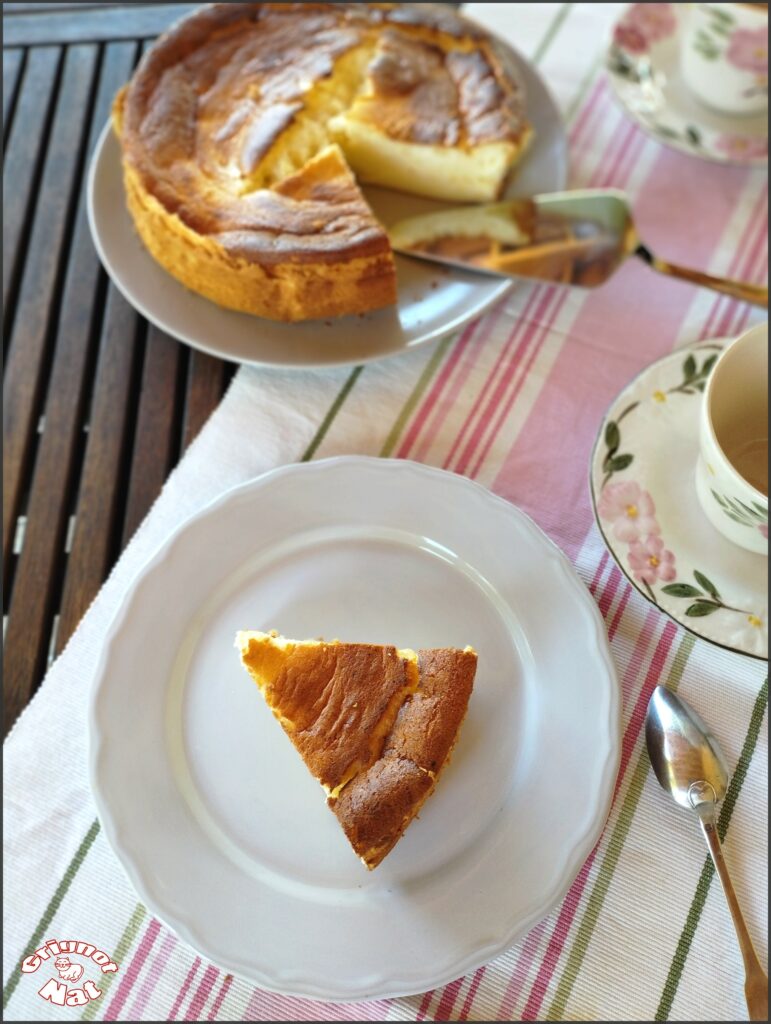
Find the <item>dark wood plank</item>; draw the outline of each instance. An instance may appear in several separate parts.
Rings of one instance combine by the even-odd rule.
[[[133,6],[135,5],[127,3],[91,2],[89,0],[80,0],[80,2],[30,2],[26,3],[20,2],[4,2],[3,11],[5,15],[17,15],[23,13],[33,13],[44,14],[52,11],[71,10],[81,10],[85,8],[108,8]]]
[[[3,138],[7,138],[17,91],[20,74],[23,65],[24,51],[20,49],[4,49],[3,54]]]
[[[77,502],[75,526],[60,608],[59,636],[69,636],[98,591],[118,553],[125,486],[123,464],[131,442],[131,429],[134,412],[132,397],[137,386],[135,375],[140,347],[138,337],[140,317],[114,287],[109,285],[89,424],[89,433]]]
[[[198,4],[182,3],[144,5],[121,5],[114,8],[84,8],[82,12],[70,11],[53,12],[43,16],[39,13],[18,14],[4,19],[4,46],[36,46],[45,44],[128,39],[156,36],[179,18],[197,8]]]
[[[100,325],[102,292],[99,286],[103,274],[91,240],[86,211],[85,177],[83,173],[59,316],[55,331],[55,348],[45,407],[45,428],[40,439],[27,506],[24,542],[15,570],[4,652],[6,672],[12,673],[18,693],[34,692],[40,680],[39,674],[45,667],[35,653],[42,657],[47,648],[65,560],[65,542],[72,492],[84,442],[85,405],[92,374],[94,329]],[[137,45],[130,43],[109,44],[105,50],[87,150],[92,152],[108,114],[115,93],[132,71]],[[61,647],[69,637],[59,630],[58,640]]]
[[[197,350],[191,350],[186,395],[182,445],[184,451],[191,444],[222,398],[225,376],[225,362]]]
[[[19,94],[4,163],[3,180],[3,305],[6,330],[12,310],[10,301],[24,255],[22,240],[36,194],[40,163],[46,148],[49,112],[54,96],[54,90],[61,54],[61,50],[48,48],[32,51],[28,56],[19,89]]]
[[[179,449],[179,425],[181,398],[178,394],[179,375],[185,353],[180,343],[153,325],[148,325],[141,389],[136,424],[128,493],[123,529],[123,545],[128,542],[159,494],[167,476],[177,458]]]
[[[13,535],[23,489],[30,477],[30,458],[36,434],[48,364],[50,335],[57,313],[60,274],[66,263],[68,234],[72,203],[83,160],[82,144],[88,127],[88,115],[98,49],[93,46],[71,47],[66,56],[63,78],[21,283],[17,311],[5,366],[3,385],[3,547],[6,581]]]

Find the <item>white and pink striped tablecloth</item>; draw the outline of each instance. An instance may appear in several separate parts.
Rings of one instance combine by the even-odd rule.
[[[377,365],[324,372],[240,371],[225,399],[171,478],[71,641],[5,744],[4,1019],[207,1020],[746,1020],[742,967],[728,913],[693,821],[664,799],[649,768],[641,731],[649,693],[660,680],[678,688],[712,722],[734,772],[721,817],[727,856],[759,955],[767,957],[767,685],[765,664],[713,648],[682,630],[633,591],[609,557],[592,522],[587,467],[598,424],[611,399],[649,362],[686,343],[737,333],[759,315],[746,305],[654,275],[641,263],[629,262],[609,286],[588,294],[542,286],[520,287],[488,315],[453,338]],[[86,699],[107,625],[137,569],[180,522],[226,488],[280,464],[350,453],[416,459],[470,476],[521,507],[568,553],[604,614],[623,693],[623,751],[614,804],[604,833],[561,905],[502,957],[441,989],[408,998],[353,1005],[325,1004],[266,993],[202,960],[140,904],[99,829],[87,779]],[[615,104],[602,70],[602,56],[617,4],[472,4],[473,12],[536,61],[563,110],[569,132],[572,185],[621,187],[631,195],[645,240],[671,260],[759,282],[767,273],[767,179],[764,172],[709,164],[670,150],[644,136]],[[121,968],[102,977],[103,996],[83,1007],[60,1008],[40,1000],[36,975],[20,973],[21,958],[49,939],[81,939],[100,945]]]

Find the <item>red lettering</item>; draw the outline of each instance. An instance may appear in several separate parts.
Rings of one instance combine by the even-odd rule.
[[[32,973],[36,971],[42,962],[40,957],[36,955],[30,955],[23,960],[21,964],[21,971],[24,973]]]
[[[100,997],[103,992],[96,987],[93,981],[89,980],[90,981],[85,982],[83,987],[86,993],[91,1000],[96,999]]]
[[[52,978],[39,990],[39,995],[45,1000],[60,1006],[64,1006],[68,990],[66,984],[61,984]]]

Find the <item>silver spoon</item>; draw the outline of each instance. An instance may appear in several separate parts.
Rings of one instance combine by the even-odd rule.
[[[768,1021],[768,979],[758,959],[743,917],[724,859],[717,829],[716,806],[726,793],[728,774],[726,762],[714,736],[698,714],[684,701],[667,688],[660,686],[654,690],[649,703],[645,726],[647,749],[658,781],[680,806],[696,812],[731,912],[745,966],[745,995],[751,1021]]]
[[[604,284],[629,256],[636,256],[657,271],[768,308],[768,288],[749,283],[718,277],[670,263],[653,254],[639,237],[626,194],[614,189],[569,191],[456,209],[446,209],[401,220],[389,227],[389,238],[394,249],[402,254],[495,276],[528,278],[589,288]]]

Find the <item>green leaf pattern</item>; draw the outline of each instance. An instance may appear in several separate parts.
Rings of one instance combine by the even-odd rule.
[[[753,500],[751,505],[744,502],[740,499],[720,494],[715,490],[711,489],[712,496],[725,515],[737,524],[754,529],[767,530],[768,518],[768,510]]]

